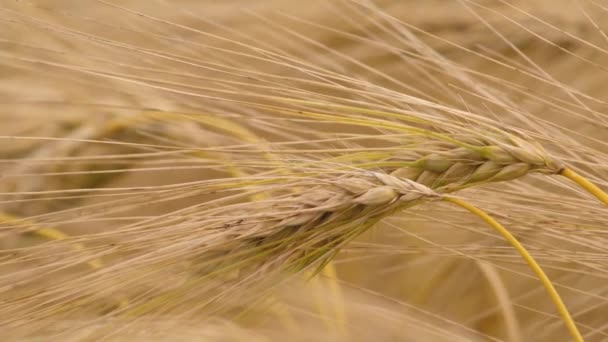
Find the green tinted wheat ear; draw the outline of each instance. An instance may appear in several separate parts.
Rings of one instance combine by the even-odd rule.
[[[424,144],[425,151],[417,152],[416,160],[408,163],[409,167],[392,169],[393,175],[414,180],[419,183],[444,192],[449,192],[480,184],[512,180],[533,172],[547,174],[558,174],[562,168],[561,164],[550,157],[540,145],[523,139],[511,134],[505,134],[497,138],[484,137],[467,142],[474,147],[463,147],[443,142],[432,142]]]
[[[425,150],[405,158],[416,159],[412,162],[403,162],[409,166],[390,170],[393,175],[404,178],[410,179],[444,193],[458,190],[472,186],[488,183],[513,180],[531,173],[538,173],[550,175],[560,175],[571,180],[603,203],[608,205],[608,194],[585,178],[563,164],[560,160],[549,155],[541,145],[530,139],[525,139],[515,135],[504,132],[496,137],[484,137],[462,140],[466,147],[444,142],[427,142],[424,146]]]
[[[290,116],[297,116],[316,120],[332,122],[393,132],[421,139],[416,147],[407,146],[402,153],[396,153],[379,159],[374,158],[357,166],[368,168],[379,167],[400,177],[415,180],[419,183],[444,192],[449,192],[479,184],[512,180],[530,173],[560,174],[564,167],[558,158],[551,157],[538,142],[516,131],[510,132],[480,124],[464,125],[453,121],[437,119],[431,120],[419,118],[412,114],[403,115],[389,112],[373,112],[374,117],[370,118],[357,117],[347,113],[333,114],[287,110],[275,111]],[[351,110],[356,109],[363,113],[364,108],[347,107]],[[384,116],[378,120],[377,116]]]
[[[479,184],[512,180],[533,172],[546,174],[561,175],[571,180],[608,206],[608,194],[566,166],[557,158],[550,156],[539,143],[520,134],[512,133],[484,125],[476,128],[451,122],[423,120],[409,115],[403,116],[404,123],[377,119],[353,117],[346,115],[331,115],[312,112],[283,110],[279,113],[320,120],[392,131],[422,137],[424,141],[415,153],[408,149],[402,156],[394,155],[382,161],[363,163],[360,167],[382,167],[400,177],[415,180],[420,183],[443,192],[449,192]],[[347,107],[348,109],[393,119],[399,118],[401,114],[386,112],[366,111],[365,108]],[[421,128],[415,124],[433,128]],[[450,132],[466,132],[466,135]]]
[[[397,113],[369,110],[357,107],[339,106],[340,109],[347,109],[353,112],[371,114],[374,118],[363,118],[344,113],[340,114],[327,114],[314,112],[287,110],[271,110],[274,112],[286,115],[383,130],[421,137],[423,141],[416,154],[409,150],[403,155],[393,155],[382,161],[363,163],[360,167],[381,167],[386,171],[391,171],[399,177],[411,179],[435,189],[448,192],[479,184],[511,180],[518,178],[532,172],[559,175],[569,178],[608,206],[608,194],[569,168],[565,167],[560,160],[549,155],[539,143],[518,133],[512,133],[483,124],[464,125],[450,121],[423,119],[411,114],[403,115]],[[333,107],[325,104],[314,104],[324,107]],[[377,119],[378,115],[385,119]],[[457,134],[449,132],[462,132]]]

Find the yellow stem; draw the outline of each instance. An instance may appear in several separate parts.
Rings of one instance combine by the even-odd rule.
[[[482,210],[462,200],[451,197],[444,197],[443,200],[459,206],[478,216],[505,238],[511,245],[522,257],[537,276],[545,288],[551,299],[555,305],[562,319],[575,342],[584,342],[583,338],[562,299],[553,285],[551,281],[540,266],[517,239],[503,226]]]
[[[563,168],[559,174],[569,179],[574,182],[580,186],[585,190],[594,196],[606,205],[608,205],[608,194],[584,177],[580,175],[571,169],[569,168]]]

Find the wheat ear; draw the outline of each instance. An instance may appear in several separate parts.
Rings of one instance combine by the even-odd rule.
[[[608,194],[569,168],[564,167],[560,161],[550,156],[538,142],[499,129],[486,127],[484,134],[461,127],[464,132],[468,132],[464,139],[459,138],[462,134],[454,135],[422,128],[408,124],[385,120],[345,116],[298,110],[283,109],[282,110],[263,108],[270,111],[291,116],[296,116],[357,126],[387,130],[422,136],[429,140],[435,139],[434,146],[417,159],[410,156],[401,161],[397,155],[386,160],[367,163],[357,166],[364,167],[393,167],[393,172],[400,177],[411,179],[442,192],[449,192],[479,184],[516,179],[531,172],[560,175],[570,179],[608,206]],[[453,131],[457,126],[452,124],[446,125],[412,116],[348,106],[337,106],[303,101],[304,103],[352,110],[386,118],[403,118],[413,123],[442,127]],[[302,102],[295,99],[279,99],[289,102]],[[401,166],[406,170],[394,170]]]
[[[229,231],[231,237],[226,241],[219,241],[214,249],[220,251],[224,249],[223,243],[230,243],[231,253],[220,255],[220,265],[215,266],[211,272],[225,273],[236,268],[246,268],[255,264],[254,271],[269,269],[298,271],[315,267],[320,271],[340,247],[364,231],[373,224],[396,210],[414,205],[421,199],[438,197],[435,193],[426,187],[411,181],[376,172],[358,172],[338,177],[319,178],[296,182],[291,186],[309,189],[301,193],[291,193],[267,201],[251,202],[244,204],[252,207],[252,214],[243,219],[232,219],[223,222],[218,228]],[[140,316],[180,295],[184,289],[163,294],[130,310],[125,314]],[[205,279],[202,277],[191,281],[185,287],[193,289],[199,287]],[[235,211],[228,206],[221,209],[220,216]],[[214,227],[208,227],[209,232],[213,232]]]
[[[478,149],[473,149],[454,145],[442,151],[441,149],[446,143],[431,143],[435,148],[429,148],[431,152],[411,162],[404,162],[410,166],[392,170],[393,175],[414,180],[444,193],[461,189],[480,184],[512,180],[532,172],[559,175],[572,181],[606,205],[608,205],[608,194],[587,179],[549,155],[539,143],[503,132],[498,139],[476,138],[477,142],[483,142],[486,146],[480,145]]]
[[[560,163],[549,156],[540,145],[523,139],[512,134],[504,134],[496,138],[476,138],[476,148],[466,148],[443,142],[431,142],[424,145],[424,152],[402,157],[398,155],[390,159],[386,164],[398,165],[400,159],[406,159],[402,163],[407,167],[393,169],[392,174],[401,177],[408,178],[437,190],[443,193],[450,192],[476,185],[512,180],[532,172],[548,174],[558,174],[562,168]]]

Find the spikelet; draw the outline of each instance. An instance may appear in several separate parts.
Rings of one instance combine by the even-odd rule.
[[[476,139],[478,149],[472,149],[443,143],[439,144],[431,144],[426,155],[422,153],[418,154],[419,158],[415,159],[410,167],[389,170],[395,176],[410,179],[442,192],[449,192],[479,184],[512,180],[533,172],[547,174],[558,174],[562,168],[562,164],[547,154],[541,146],[533,141],[528,141],[514,135],[502,132],[500,139],[494,138]],[[394,157],[398,160],[408,160],[402,157]]]

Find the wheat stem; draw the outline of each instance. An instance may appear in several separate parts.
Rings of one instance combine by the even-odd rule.
[[[558,173],[561,175],[571,180],[605,204],[608,205],[608,194],[584,177],[569,168],[564,168]]]
[[[442,197],[443,200],[459,206],[479,217],[505,238],[511,245],[522,257],[537,276],[545,288],[551,299],[555,305],[562,319],[571,335],[575,341],[580,342],[584,341],[582,336],[562,299],[551,281],[540,266],[519,241],[503,226],[482,210],[472,205],[465,201],[452,197]]]

